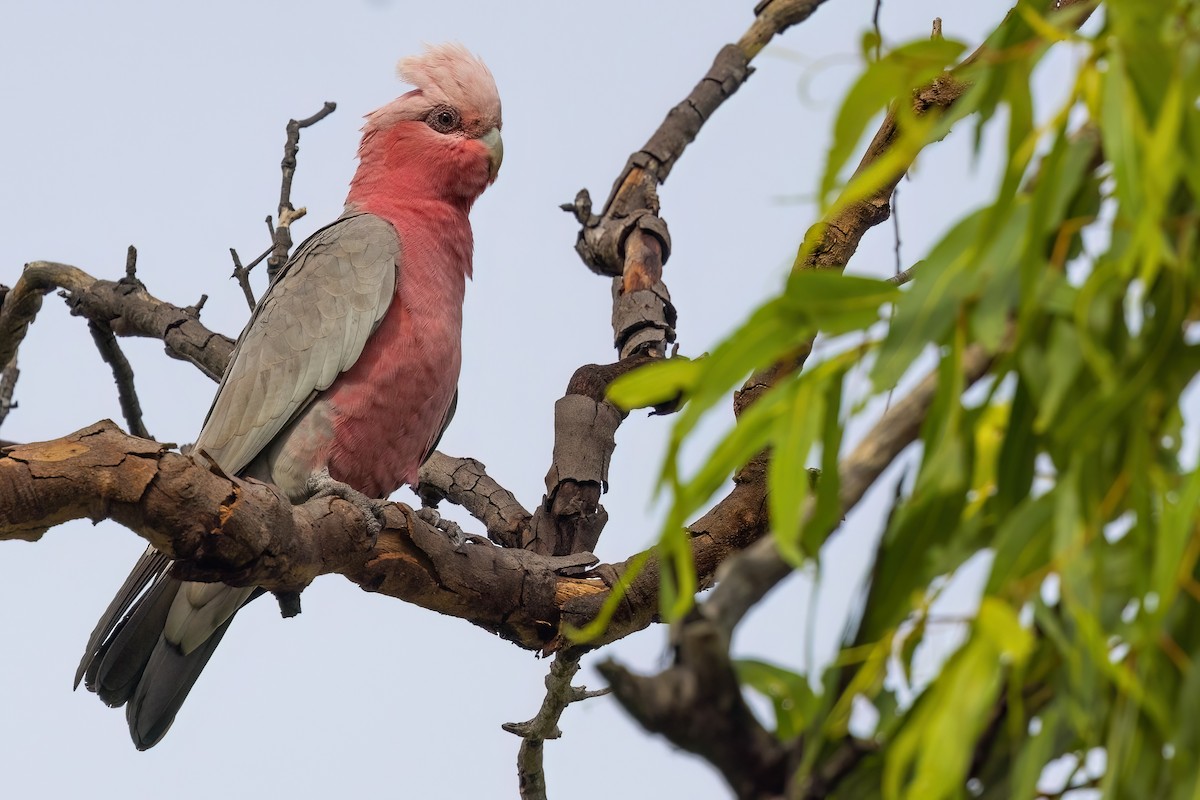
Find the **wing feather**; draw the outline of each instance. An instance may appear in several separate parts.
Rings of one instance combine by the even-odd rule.
[[[312,235],[297,251],[260,302],[238,342],[195,447],[208,453],[222,469],[235,474],[242,469],[323,390],[358,359],[369,337],[386,312],[393,295],[400,252],[399,240],[392,225],[375,215],[350,213]]]

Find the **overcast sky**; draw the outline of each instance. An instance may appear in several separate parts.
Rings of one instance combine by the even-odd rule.
[[[477,457],[531,509],[542,495],[551,446],[552,407],[577,365],[612,360],[609,283],[589,273],[572,250],[577,225],[556,207],[586,185],[600,203],[626,159],[707,70],[716,51],[748,27],[754,0],[578,3],[482,2],[52,2],[1,5],[0,282],[11,285],[27,260],[62,260],[103,279],[121,276],[127,244],[139,247],[139,275],[153,294],[185,307],[207,292],[204,323],[235,336],[249,313],[230,274],[229,246],[248,258],[268,245],[263,218],[275,208],[285,122],[336,100],[338,112],[303,134],[293,201],[310,212],[296,227],[297,241],[341,212],[363,115],[407,90],[394,76],[395,61],[429,41],[460,40],[491,65],[504,105],[505,162],[499,178],[474,208],[475,280],[468,290],[460,403],[441,450]],[[173,798],[326,797],[336,794],[431,798],[516,798],[516,739],[499,724],[530,718],[539,706],[547,663],[467,623],[364,592],[332,575],[305,591],[303,615],[283,622],[272,602],[257,603],[241,613],[162,744],[141,754],[130,743],[123,714],[69,687],[86,638],[144,544],[126,529],[107,523],[63,525],[36,544],[0,544],[0,792],[9,797],[146,797],[167,790]],[[810,202],[837,102],[857,67],[860,38],[870,24],[873,0],[833,0],[757,58],[754,76],[706,125],[660,192],[675,246],[664,276],[679,310],[681,352],[701,354],[780,284],[814,209]],[[720,797],[727,793],[708,765],[645,736],[608,697],[572,706],[561,721],[564,738],[545,747],[550,796],[557,798]],[[51,296],[21,349],[18,401],[0,436],[17,442],[55,438],[106,417],[121,420],[112,379],[81,322]],[[996,173],[994,160],[972,161],[970,128],[962,125],[900,188],[903,266],[909,266],[960,215],[986,198]],[[620,560],[653,542],[660,519],[649,498],[668,421],[635,415],[620,429],[606,505],[612,518],[597,550],[605,561]],[[122,340],[135,369],[147,427],[160,441],[191,442],[216,387],[191,365],[165,358],[159,342]],[[815,636],[818,657],[831,653],[880,525],[877,505],[852,518],[825,554]],[[742,626],[736,652],[802,666],[811,583],[794,578]],[[927,34],[934,16],[943,16],[946,35],[974,43],[1002,18],[1008,0],[885,2],[881,22],[889,43]],[[648,630],[585,660],[583,683],[601,684],[589,665],[612,656],[646,672],[664,663],[664,630]],[[890,224],[869,234],[853,265],[856,271],[884,275],[894,268]]]

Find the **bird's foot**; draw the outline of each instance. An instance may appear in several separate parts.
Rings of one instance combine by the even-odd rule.
[[[372,541],[379,535],[385,525],[384,509],[387,501],[372,499],[345,483],[332,478],[327,467],[310,476],[306,486],[311,498],[335,496],[351,504],[361,511],[366,521],[368,531]]]
[[[446,534],[455,549],[459,549],[467,543],[468,538],[460,526],[452,520],[442,519],[437,509],[426,506],[416,511],[416,516],[425,522]]]

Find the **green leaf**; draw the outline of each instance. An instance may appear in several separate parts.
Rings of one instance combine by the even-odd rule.
[[[977,740],[990,719],[993,703],[999,692],[1006,665],[1021,666],[1032,650],[1032,635],[1020,626],[1014,609],[996,598],[984,597],[972,633],[967,643],[949,659],[938,678],[920,698],[887,751],[882,785],[884,798],[919,798],[923,800],[939,800],[961,796]]]
[[[826,197],[833,188],[839,174],[862,138],[868,124],[896,98],[906,98],[914,90],[930,81],[956,62],[966,48],[962,43],[945,39],[916,41],[899,47],[878,60],[870,63],[846,95],[835,122],[831,146],[821,184],[821,198]]]
[[[774,445],[768,465],[768,504],[772,530],[777,539],[780,552],[794,564],[799,564],[805,555],[816,555],[811,552],[803,553],[798,545],[804,530],[804,514],[810,491],[811,478],[806,468],[807,458],[820,429],[827,410],[824,405],[824,386],[810,380],[798,385],[788,409],[780,415],[771,434]]]
[[[993,300],[1004,298],[1004,302],[989,305],[991,319],[1002,322],[1010,306],[1017,298],[1013,285],[1029,214],[1029,205],[1023,202],[1015,205],[993,242],[981,242],[984,212],[976,212],[952,228],[924,261],[910,289],[899,302],[886,339],[872,371],[872,382],[878,391],[893,387],[926,345],[947,343],[953,324],[963,310],[990,292],[997,292]],[[1001,327],[993,323],[986,327],[992,332],[988,339],[996,340]]]
[[[816,705],[816,697],[806,677],[765,661],[746,659],[735,661],[734,665],[740,682],[758,692],[772,702],[776,722],[775,735],[782,741],[791,741],[802,732],[808,723]]]
[[[797,320],[810,324],[828,337],[868,328],[880,319],[882,305],[895,301],[901,294],[899,288],[888,281],[843,274],[837,271],[808,269],[795,271],[789,276],[784,296],[784,308],[797,315]]]
[[[608,388],[607,396],[610,401],[626,411],[658,405],[668,402],[690,391],[695,384],[702,362],[680,357],[674,357],[642,366],[617,378]]]

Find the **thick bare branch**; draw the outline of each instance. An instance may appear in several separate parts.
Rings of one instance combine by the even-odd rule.
[[[362,511],[338,498],[322,497],[294,507],[270,485],[227,477],[157,443],[130,437],[107,420],[55,441],[16,446],[0,454],[0,539],[37,540],[51,527],[78,517],[118,521],[179,562],[175,568],[181,578],[260,586],[272,591],[296,592],[321,574],[341,573],[368,591],[380,592],[473,622],[528,649],[544,650],[559,639],[560,571],[575,573],[589,557],[546,558],[524,550],[469,543],[457,547],[441,532],[418,519],[406,505],[388,504],[384,529],[375,542],[370,541]],[[599,581],[592,581],[595,592],[604,589]]]
[[[595,560],[589,553],[552,558],[521,549],[468,544],[456,550],[445,535],[420,520],[413,521],[406,505],[389,506],[386,528],[372,548],[365,540],[366,520],[346,502],[328,498],[293,507],[264,484],[218,475],[159,444],[128,436],[107,421],[51,442],[13,446],[0,456],[0,539],[37,539],[50,527],[79,518],[116,520],[170,555],[191,562],[184,570],[189,578],[261,586],[278,591],[296,591],[321,574],[339,572],[364,588],[468,620],[529,649],[552,652],[564,646],[563,624],[581,628],[594,619],[611,590],[601,578],[574,577]],[[701,585],[710,586],[719,563],[763,535],[766,516],[762,475],[740,478],[732,493],[691,527],[694,556]],[[618,640],[658,620],[658,563],[651,552],[649,562],[630,588],[611,625],[593,646]],[[609,577],[623,575],[634,558],[596,571]]]

